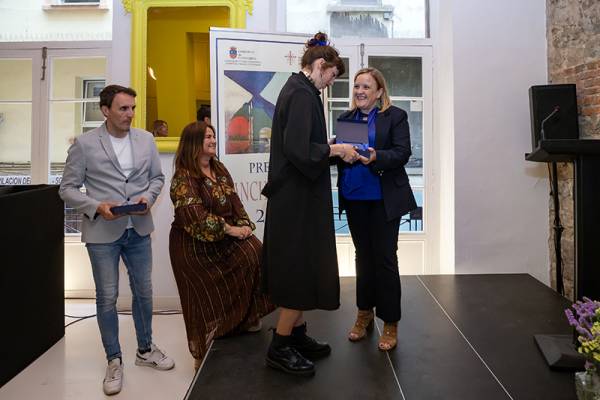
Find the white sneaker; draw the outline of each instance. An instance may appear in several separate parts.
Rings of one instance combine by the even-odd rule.
[[[123,371],[123,366],[120,359],[116,358],[109,361],[106,371],[105,377],[103,383],[103,390],[106,395],[112,395],[116,394],[120,392],[122,387]]]
[[[150,351],[140,355],[139,351],[136,351],[136,357],[135,364],[139,366],[148,366],[160,370],[169,370],[173,368],[175,364],[174,360],[164,354],[164,352],[157,348],[155,344],[151,343]]]

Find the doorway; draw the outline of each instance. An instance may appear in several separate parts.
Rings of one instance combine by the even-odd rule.
[[[359,44],[337,39],[336,46],[345,64],[347,72],[335,81],[334,85],[327,90],[325,103],[328,126],[330,136],[333,123],[341,114],[350,108],[354,75],[360,68],[373,67],[381,71],[386,79],[392,104],[407,111],[410,127],[412,156],[405,167],[418,205],[417,209],[402,217],[398,245],[400,274],[416,274],[439,273],[438,257],[434,256],[438,250],[438,245],[435,239],[439,230],[439,219],[434,211],[437,207],[439,196],[433,183],[434,169],[434,145],[432,125],[432,46],[403,45],[377,40],[365,41]],[[340,269],[347,268],[350,272],[354,271],[354,250],[344,215],[338,220],[338,210],[334,209]],[[334,204],[337,204],[337,191],[336,187],[337,171],[332,168],[332,181]],[[341,270],[342,275],[351,275]]]

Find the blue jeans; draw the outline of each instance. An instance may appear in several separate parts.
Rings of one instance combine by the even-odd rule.
[[[91,243],[86,244],[92,267],[96,290],[96,301],[97,319],[106,356],[108,361],[122,356],[118,333],[118,318],[116,306],[119,284],[119,259],[122,258],[127,269],[133,299],[132,304],[132,312],[139,349],[149,349],[152,341],[151,323],[152,319],[152,285],[151,281],[152,261],[152,255],[150,235],[141,236],[131,227],[126,230],[120,238],[114,242],[105,244]]]

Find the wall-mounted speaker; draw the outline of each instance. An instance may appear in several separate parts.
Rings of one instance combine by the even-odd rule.
[[[535,150],[543,134],[543,139],[578,139],[579,135],[577,101],[575,84],[553,84],[551,85],[539,85],[530,87],[529,91],[532,141],[532,149]]]

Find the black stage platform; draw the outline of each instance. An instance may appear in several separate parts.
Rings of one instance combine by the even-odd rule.
[[[413,400],[454,399],[461,400],[530,399],[575,399],[573,372],[551,372],[535,344],[532,335],[541,333],[566,334],[571,332],[563,312],[569,302],[527,274],[503,274],[499,275],[450,275],[402,276],[403,316],[399,326],[399,346],[388,355],[377,350],[377,341],[383,322],[378,321],[377,329],[364,341],[352,344],[345,337],[355,318],[354,278],[342,278],[342,307],[336,312],[317,311],[306,313],[310,334],[331,344],[333,351],[329,358],[317,362],[317,374],[312,378],[296,377],[265,367],[264,356],[271,337],[268,327],[274,325],[275,313],[263,319],[263,332],[218,340],[214,342],[205,362],[189,389],[186,399],[404,399]]]

